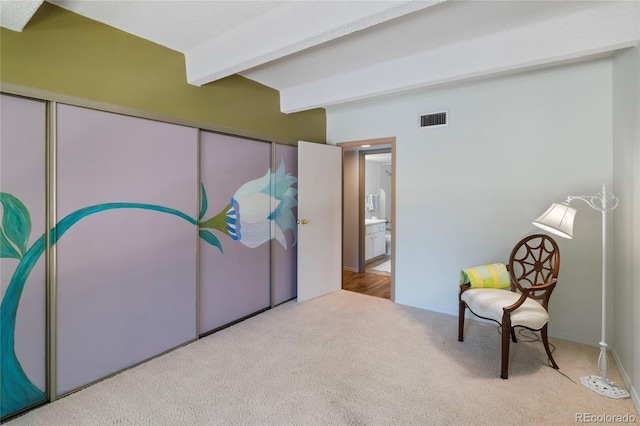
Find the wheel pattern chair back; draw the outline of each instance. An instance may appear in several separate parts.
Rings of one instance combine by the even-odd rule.
[[[479,317],[497,322],[501,327],[502,350],[501,357],[501,378],[508,379],[508,373],[510,337],[513,342],[517,343],[515,328],[521,327],[540,332],[542,341],[550,363],[554,369],[558,369],[549,347],[547,328],[549,317],[548,311],[549,299],[556,285],[560,262],[560,253],[557,244],[551,237],[541,234],[527,236],[515,245],[510,255],[508,266],[510,289],[484,288],[472,288],[469,283],[461,284],[459,295],[459,331],[458,340],[463,341],[465,313],[466,308]]]

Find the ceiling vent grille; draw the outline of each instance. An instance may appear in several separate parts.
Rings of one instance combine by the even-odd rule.
[[[447,120],[447,111],[438,112],[420,115],[420,128],[437,127],[447,126],[448,121]]]

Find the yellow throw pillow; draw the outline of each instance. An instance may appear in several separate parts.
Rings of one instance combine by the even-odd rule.
[[[472,288],[510,288],[510,278],[505,264],[499,263],[483,265],[462,269],[460,273],[460,284],[469,283]]]

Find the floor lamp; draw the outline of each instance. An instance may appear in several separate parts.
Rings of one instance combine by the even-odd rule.
[[[571,239],[573,235],[573,223],[576,212],[573,208],[569,207],[569,203],[574,200],[582,200],[592,208],[601,212],[602,216],[602,307],[600,353],[598,360],[598,365],[600,372],[600,376],[593,375],[581,377],[581,383],[592,390],[601,395],[616,399],[630,398],[628,391],[606,377],[608,367],[607,346],[605,342],[606,324],[606,214],[617,207],[619,201],[611,192],[607,192],[603,183],[602,191],[593,196],[570,196],[561,204],[553,203],[550,208],[532,223],[542,229],[565,238]]]

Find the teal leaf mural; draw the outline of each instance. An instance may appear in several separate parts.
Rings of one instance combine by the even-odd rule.
[[[291,209],[297,205],[295,198],[297,190],[291,187],[298,179],[284,172],[284,162],[275,174],[268,171],[264,176],[246,183],[239,188],[231,198],[230,203],[216,215],[205,221],[201,222],[175,209],[151,204],[121,202],[100,204],[79,209],[64,217],[49,233],[49,247],[54,246],[71,227],[87,216],[114,209],[139,209],[176,216],[199,228],[199,238],[223,252],[222,243],[209,229],[216,230],[249,247],[256,247],[270,239],[272,224],[275,229],[275,238],[286,248],[283,232],[291,229],[294,234],[294,244],[297,230]],[[19,199],[10,194],[0,192],[0,199],[3,210],[0,232],[1,256],[19,259],[0,306],[0,418],[46,400],[45,393],[33,384],[22,368],[15,351],[15,333],[16,317],[20,299],[30,273],[46,249],[45,235],[41,236],[27,249],[31,228],[30,212]],[[201,183],[201,203],[199,219],[203,218],[209,208],[205,188]]]
[[[199,220],[203,218],[206,213],[208,206],[207,196],[206,193],[205,188],[203,183],[201,181],[200,185],[201,193],[201,206],[199,216]]]
[[[222,245],[218,238],[212,233],[210,231],[204,230],[200,230],[199,233],[199,237],[206,242],[213,246],[218,248],[222,254],[223,250]]]
[[[21,296],[29,275],[35,265],[45,250],[45,237],[43,234],[26,252],[22,257],[12,276],[0,306],[0,365],[2,373],[0,377],[0,418],[44,400],[45,394],[32,383],[24,371],[15,352],[15,328],[17,312]],[[139,203],[106,203],[80,209],[64,217],[50,232],[50,246],[55,245],[60,238],[76,223],[87,216],[108,210],[117,209],[138,209],[149,210],[176,216],[196,225],[197,221],[189,216],[177,210],[161,206]],[[26,228],[24,224],[25,218],[29,218],[28,212],[22,203],[13,195],[5,193],[0,193],[4,205],[4,200],[9,200],[11,206],[19,206],[12,210],[13,217],[5,223],[3,219],[3,226],[16,226],[20,228],[10,230],[7,234],[14,238],[18,236],[23,237]],[[30,233],[30,219],[28,230]],[[21,210],[19,214],[14,213]]]
[[[0,230],[0,241],[2,244],[2,257],[10,257],[20,259],[25,255],[28,241],[31,231],[31,220],[29,212],[23,203],[13,195],[6,193],[0,193],[0,202],[3,208],[2,223]]]
[[[2,228],[0,228],[0,258],[10,258],[21,259],[21,255],[16,249],[9,241],[7,237],[6,237]]]

